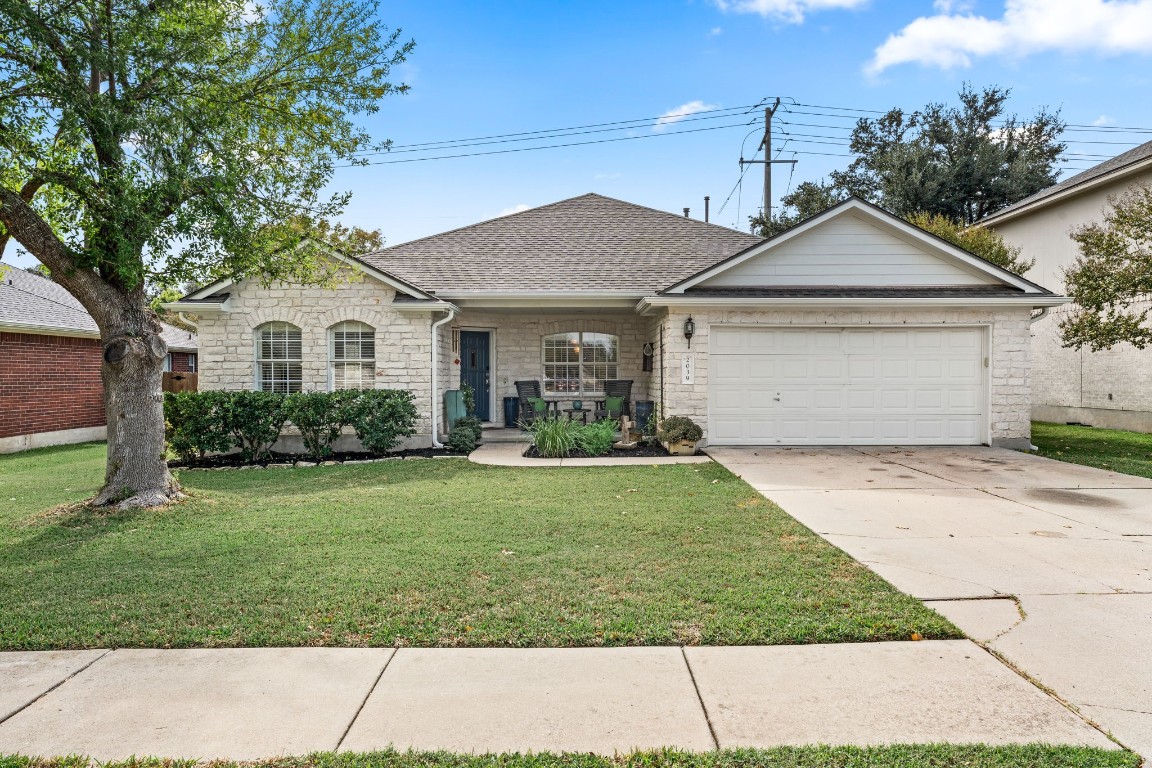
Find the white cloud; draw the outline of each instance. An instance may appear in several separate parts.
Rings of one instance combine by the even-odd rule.
[[[522,203],[506,208],[500,211],[497,217],[501,217],[526,211],[530,209],[529,205]]]
[[[696,100],[667,111],[658,117],[652,130],[661,131],[673,124],[693,114],[707,111],[717,109],[717,105],[707,104],[700,100]]]
[[[1002,19],[993,19],[965,12],[951,12],[917,18],[879,46],[865,71],[875,75],[890,67],[907,63],[917,63],[946,69],[970,66],[974,58],[997,55],[1019,57],[1044,51],[1087,52],[1109,55],[1128,53],[1152,53],[1152,0],[1006,0]]]
[[[712,27],[709,32],[709,36],[718,36],[722,34],[723,30],[721,27]]]
[[[1091,123],[1094,126],[1110,126],[1116,123],[1115,119],[1107,115],[1101,115]]]
[[[865,5],[869,0],[712,0],[721,11],[740,13],[752,13],[781,22],[798,24],[803,22],[806,14],[812,12],[833,9],[852,9]]]

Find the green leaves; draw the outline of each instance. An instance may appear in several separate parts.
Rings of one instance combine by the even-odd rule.
[[[1079,244],[1081,254],[1065,272],[1067,292],[1076,302],[1076,308],[1060,325],[1065,346],[1080,348],[1087,345],[1095,352],[1127,341],[1141,350],[1152,343],[1152,330],[1146,325],[1151,309],[1147,303],[1152,294],[1152,186],[1138,185],[1124,195],[1113,199],[1102,223],[1085,224],[1070,235]]]
[[[1034,265],[1035,259],[1025,260],[1020,257],[1021,248],[1007,245],[1000,234],[993,230],[978,226],[967,227],[960,222],[942,215],[919,212],[905,218],[910,223],[994,264],[1017,274],[1022,275]]]

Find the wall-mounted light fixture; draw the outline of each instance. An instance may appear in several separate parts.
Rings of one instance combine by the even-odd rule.
[[[691,316],[685,321],[683,330],[684,336],[688,342],[688,346],[690,347],[692,338],[695,332],[695,325]]]

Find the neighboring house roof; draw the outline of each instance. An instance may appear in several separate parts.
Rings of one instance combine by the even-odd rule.
[[[76,298],[55,282],[12,265],[0,262],[0,330],[34,333],[95,337],[99,336],[98,326]],[[171,349],[178,351],[195,351],[197,347],[196,335],[163,323],[162,336]]]
[[[363,261],[446,298],[474,292],[616,292],[640,296],[660,290],[763,240],[747,233],[591,193],[402,244],[359,257]]]
[[[1152,141],[1149,141],[1032,195],[991,215],[980,222],[981,225],[993,225],[1018,216],[1026,212],[1047,206],[1069,195],[1132,173],[1145,169],[1152,170]]]

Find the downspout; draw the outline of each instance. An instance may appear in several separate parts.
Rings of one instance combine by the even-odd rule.
[[[441,327],[454,319],[457,312],[456,307],[449,305],[446,317],[432,324],[431,329],[431,439],[433,448],[444,448],[443,444],[438,441],[438,417],[439,413],[438,400],[438,363],[439,341],[438,331]]]
[[[198,333],[199,331],[198,325],[189,320],[183,311],[176,313],[180,321],[191,327],[195,333]]]

